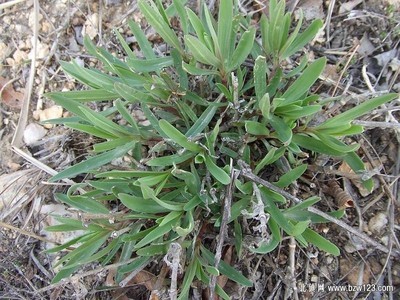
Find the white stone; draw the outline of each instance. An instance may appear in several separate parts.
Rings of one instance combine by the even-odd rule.
[[[24,131],[24,138],[23,136],[24,141],[28,146],[31,145],[40,140],[46,135],[47,131],[47,130],[38,124],[34,123],[29,123],[31,124],[28,124]]]

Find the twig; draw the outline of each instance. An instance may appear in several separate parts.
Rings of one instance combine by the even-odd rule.
[[[371,245],[385,253],[395,256],[400,257],[400,251],[392,249],[390,250],[385,246],[379,243],[371,238],[367,235],[350,226],[344,222],[331,216],[328,214],[319,210],[319,209],[313,207],[309,207],[308,210],[309,211],[320,216],[329,221],[341,227],[351,233],[359,237]],[[241,175],[244,177],[262,185],[280,194],[286,198],[296,203],[300,203],[303,201],[298,198],[277,187],[265,180],[253,174],[251,170],[247,164],[239,159],[238,163],[241,168]]]
[[[28,119],[28,117],[30,102],[33,89],[34,80],[36,72],[36,60],[38,40],[38,32],[39,22],[38,18],[39,12],[39,0],[34,0],[34,12],[33,39],[32,54],[33,52],[32,59],[30,69],[29,79],[28,80],[27,87],[25,90],[24,98],[17,127],[11,143],[12,146],[19,147],[22,145],[23,132],[24,132]]]
[[[11,6],[17,4],[21,2],[25,1],[27,0],[12,0],[14,1],[9,1],[5,3],[0,4],[0,10],[2,10]]]
[[[222,217],[220,228],[220,232],[218,238],[215,256],[214,264],[215,268],[218,268],[222,255],[222,250],[224,242],[225,237],[227,234],[227,227],[229,222],[230,216],[232,197],[234,187],[234,183],[235,179],[239,176],[239,172],[233,168],[233,162],[231,159],[231,167],[230,182],[228,186],[226,187],[226,191],[223,208]],[[217,275],[212,275],[210,279],[210,300],[214,300],[216,282],[217,280]]]
[[[376,91],[372,85],[369,78],[366,70],[367,66],[367,65],[364,64],[362,68],[362,76],[368,88],[371,92],[376,92]]]
[[[329,221],[330,221],[341,227],[351,233],[359,237],[369,244],[374,246],[378,249],[385,253],[390,253],[390,254],[395,256],[400,257],[400,252],[397,250],[391,250],[379,243],[374,240],[367,235],[350,226],[344,222],[329,215],[313,207],[309,207],[308,210],[309,211],[322,217]]]
[[[336,0],[331,0],[329,4],[327,16],[325,22],[325,26],[326,36],[327,48],[330,48],[330,38],[331,40],[330,33],[330,27],[332,15]]]
[[[51,280],[52,278],[51,274],[46,269],[39,261],[34,254],[33,249],[30,252],[30,257],[33,261],[38,269],[49,279]]]
[[[291,237],[290,239],[289,250],[289,263],[290,261],[289,267],[289,271],[290,277],[289,279],[292,290],[294,295],[293,295],[295,300],[297,300],[299,299],[297,286],[296,284],[295,267],[295,256],[296,242],[294,237]]]
[[[375,128],[379,127],[380,128],[384,128],[384,129],[388,128],[400,130],[400,123],[384,122],[372,121],[354,120],[352,123],[356,125],[360,125],[366,127]]]
[[[54,241],[49,240],[43,237],[39,236],[34,233],[21,229],[9,224],[0,221],[0,227],[6,228],[17,232],[24,235],[28,236],[47,243],[54,243],[52,244],[60,245],[60,244]]]
[[[248,165],[243,161],[239,159],[238,163],[241,169],[241,175],[242,175],[252,181],[262,185],[270,189],[275,192],[279,193],[280,194],[286,198],[294,202],[295,203],[300,203],[303,201],[302,200],[279,188],[267,181],[259,177],[252,173],[252,171]]]
[[[359,44],[355,46],[353,51],[350,55],[341,73],[340,72],[339,80],[338,78],[337,83],[332,93],[332,97],[333,96],[335,95],[341,80],[343,78],[344,74],[347,70],[352,59],[355,54],[360,46],[360,44]]]
[[[181,245],[179,243],[173,242],[175,243],[171,243],[167,254],[164,258],[164,260],[167,265],[171,270],[171,279],[170,290],[169,294],[171,300],[176,300],[177,298],[177,281],[178,275],[181,271],[180,260],[182,249]]]
[[[146,262],[138,267],[133,271],[123,280],[119,283],[120,288],[121,287],[124,287],[139,273],[145,268],[148,263],[149,262]],[[127,264],[128,262],[124,263]]]

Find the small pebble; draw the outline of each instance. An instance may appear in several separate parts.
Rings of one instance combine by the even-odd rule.
[[[23,136],[24,141],[28,146],[31,145],[40,140],[46,135],[47,131],[46,129],[39,125],[35,123],[29,123],[25,129],[24,134],[24,138]]]

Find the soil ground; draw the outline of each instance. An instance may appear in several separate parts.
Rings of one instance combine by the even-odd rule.
[[[38,123],[43,120],[65,116],[64,112],[43,95],[47,92],[80,89],[81,85],[63,73],[59,62],[72,60],[94,66],[98,63],[86,53],[82,44],[84,34],[91,36],[96,43],[105,47],[116,55],[124,55],[112,31],[115,27],[134,48],[135,44],[127,25],[128,18],[146,26],[138,10],[136,1],[112,0],[79,0],[39,1],[39,11],[35,13],[34,1],[28,0],[0,9],[0,87],[1,91],[0,114],[0,299],[148,299],[151,292],[147,285],[134,284],[126,288],[107,287],[110,279],[106,270],[80,278],[64,286],[55,286],[43,292],[39,290],[49,286],[55,271],[51,267],[54,257],[44,253],[47,240],[62,241],[68,237],[43,232],[43,227],[51,221],[47,216],[50,211],[64,210],[53,198],[54,191],[62,191],[63,187],[46,184],[51,172],[42,165],[58,171],[84,156],[90,146],[90,139],[59,126],[45,128]],[[345,109],[344,103],[351,104],[359,99],[385,92],[400,92],[400,3],[396,0],[386,1],[288,0],[288,8],[294,10],[303,9],[307,20],[321,18],[325,23],[325,29],[308,49],[311,60],[325,55],[328,59],[328,66],[316,89],[320,89],[322,96],[340,98],[335,109]],[[371,169],[368,174],[375,179],[375,190],[370,194],[352,179],[344,164],[334,170],[310,170],[317,174],[314,178],[303,178],[301,185],[304,193],[318,194],[324,199],[326,207],[339,205],[336,201],[351,204],[344,219],[346,223],[365,233],[389,249],[399,249],[400,216],[399,212],[400,196],[398,183],[400,164],[399,134],[400,126],[399,102],[395,101],[363,118],[367,125],[367,132],[353,139],[362,145],[360,154]],[[341,256],[333,257],[317,251],[313,248],[296,250],[296,267],[298,295],[302,299],[400,299],[400,263],[389,254],[380,251],[333,224],[320,226],[319,231],[341,248]],[[247,291],[248,299],[277,299],[292,298],[287,292],[288,243],[284,242],[277,251],[263,257],[248,257],[242,268],[256,268],[255,287]],[[320,280],[340,286],[369,285],[370,291],[348,291],[336,292],[318,289]],[[261,8],[263,1],[241,1],[242,11],[248,13]],[[35,17],[38,21],[36,64],[32,68]],[[149,39],[156,44],[161,42],[155,33],[147,27],[146,32]],[[333,177],[339,185],[324,188]],[[392,291],[372,290],[379,287],[393,287]],[[26,113],[28,122],[20,122]],[[156,267],[149,272],[158,275]],[[12,151],[13,138],[17,149]],[[198,3],[193,2],[192,7],[197,9]],[[85,271],[98,267],[94,264]],[[0,1],[0,5],[5,5],[7,1]],[[15,134],[19,129],[22,135]]]

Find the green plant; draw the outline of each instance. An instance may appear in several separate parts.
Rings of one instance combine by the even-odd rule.
[[[318,124],[313,119],[323,113],[324,103],[309,91],[324,69],[326,61],[323,57],[309,64],[305,55],[297,67],[289,71],[283,71],[282,62],[296,52],[313,38],[322,25],[322,21],[315,21],[300,34],[301,20],[290,34],[291,14],[285,13],[284,1],[270,1],[270,16],[262,16],[259,29],[248,25],[251,21],[236,11],[231,0],[221,0],[217,22],[205,6],[200,17],[177,0],[166,11],[160,1],[142,0],[138,3],[144,16],[171,48],[166,56],[156,56],[140,28],[134,23],[129,23],[144,57],[136,57],[120,34],[115,32],[127,55],[126,61],[117,58],[85,38],[86,49],[103,63],[104,72],[70,63],[62,62],[63,70],[90,88],[86,90],[47,94],[75,116],[52,121],[89,134],[103,140],[94,145],[91,157],[57,174],[52,181],[87,173],[92,174],[91,178],[71,187],[66,194],[56,194],[57,199],[79,210],[86,221],[57,217],[60,224],[46,229],[54,231],[85,231],[81,236],[49,251],[57,252],[76,246],[57,263],[63,267],[53,281],[58,281],[70,275],[83,265],[97,260],[104,264],[134,260],[117,269],[116,280],[121,282],[127,273],[144,267],[156,258],[167,254],[171,246],[178,244],[183,249],[182,262],[184,277],[179,282],[179,299],[187,299],[194,278],[208,286],[219,273],[244,286],[251,286],[252,282],[224,261],[220,261],[221,252],[207,250],[215,246],[206,236],[220,231],[221,240],[228,224],[232,228],[236,254],[239,258],[246,251],[263,254],[273,251],[282,240],[283,233],[295,238],[301,246],[312,244],[327,252],[338,255],[339,249],[312,229],[312,224],[328,221],[308,211],[308,207],[319,201],[317,196],[291,205],[283,195],[263,185],[246,180],[238,171],[244,168],[254,176],[270,179],[267,170],[276,170],[281,176],[272,184],[280,189],[290,186],[306,171],[309,153],[322,153],[345,160],[358,174],[366,170],[357,154],[358,144],[349,145],[341,141],[343,137],[361,133],[364,128],[351,123],[354,119],[397,97],[391,94],[372,99]],[[253,230],[256,237],[251,245],[243,242],[241,223],[242,218],[250,218],[259,224]],[[131,169],[105,171],[101,168],[121,156],[131,161]],[[86,102],[114,100],[112,107],[100,112],[90,109]],[[132,105],[139,107],[149,121],[140,125],[128,109]],[[174,13],[179,17],[183,38],[170,26],[169,19]],[[217,284],[216,291],[224,300],[230,298]],[[344,211],[332,211],[331,216],[341,217]],[[127,125],[120,125],[114,119],[118,115]],[[257,34],[261,34],[261,44],[253,43]],[[365,186],[371,188],[372,181],[366,177]]]

